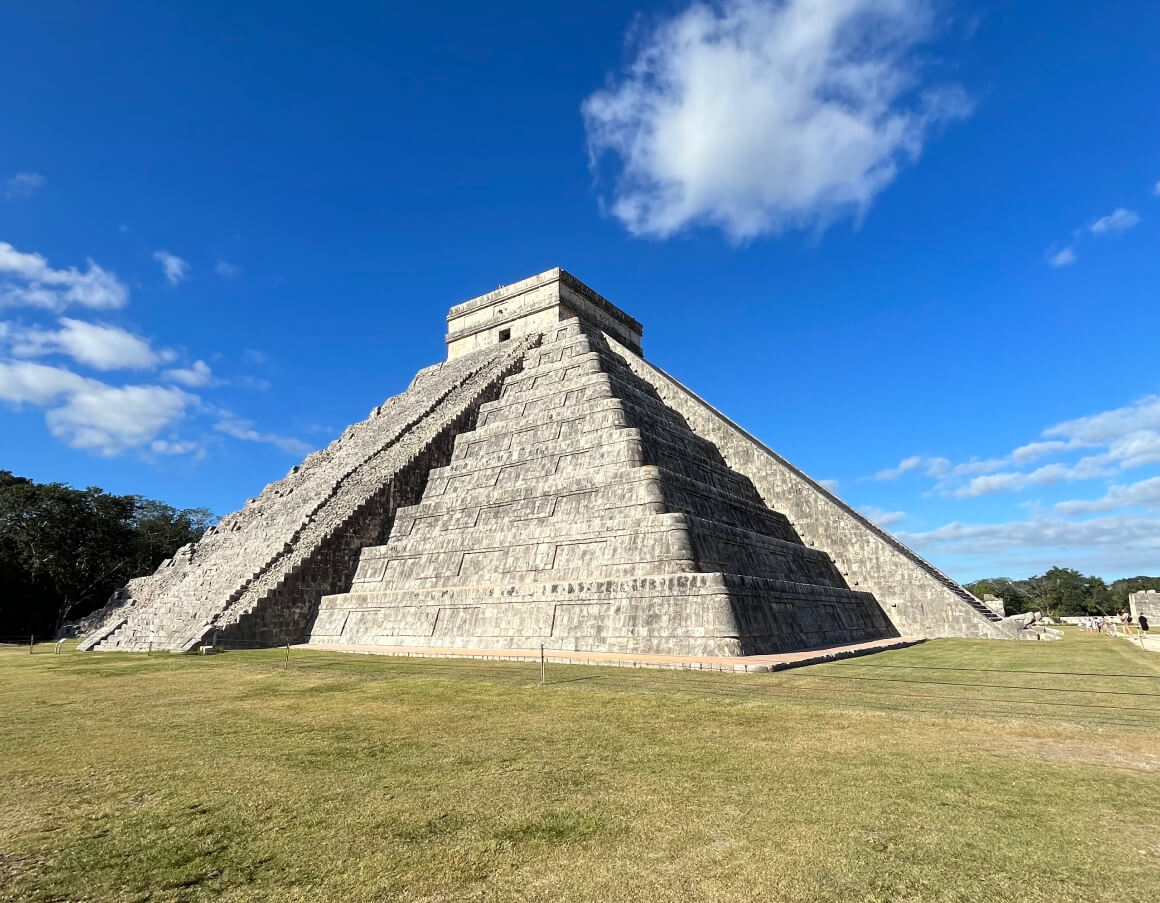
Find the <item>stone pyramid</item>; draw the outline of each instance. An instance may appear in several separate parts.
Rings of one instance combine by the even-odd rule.
[[[641,356],[641,324],[558,268],[453,307],[448,317],[448,362],[421,371],[407,391],[389,400],[324,451],[316,453],[150,577],[130,582],[94,620],[82,648],[191,650],[200,644],[338,643],[397,647],[524,648],[721,655],[785,652],[907,635],[1013,637],[1020,631],[903,545],[851,509]]]

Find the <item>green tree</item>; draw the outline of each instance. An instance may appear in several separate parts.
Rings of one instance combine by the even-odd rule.
[[[966,584],[966,588],[981,600],[985,594],[995,595],[1004,601],[1004,610],[1007,615],[1014,615],[1034,609],[1033,600],[1029,590],[1023,585],[1026,581],[1017,581],[1007,577],[985,579]]]
[[[177,510],[163,503],[134,496],[115,496],[93,486],[81,491],[60,483],[41,484],[0,470],[0,577],[3,581],[0,597],[0,635],[34,634],[47,637],[56,633],[64,623],[84,616],[104,604],[112,592],[130,578],[150,573],[183,544],[198,540],[214,519],[206,509]]]
[[[1008,615],[1029,611],[1039,611],[1051,616],[1076,616],[1114,613],[1126,607],[1127,592],[1152,586],[1160,589],[1160,578],[1141,577],[1115,581],[1110,587],[1102,578],[1082,574],[1075,569],[1055,567],[1042,574],[1019,580],[1004,577],[983,579],[966,585],[979,598],[988,593],[998,596],[1004,600],[1005,608]]]
[[[1160,577],[1138,576],[1130,578],[1122,578],[1114,581],[1109,585],[1109,590],[1113,607],[1118,611],[1128,610],[1128,594],[1151,589],[1160,591]]]
[[[1106,584],[1101,578],[1084,575],[1075,569],[1054,567],[1043,574],[1029,578],[1025,581],[1035,609],[1054,616],[1075,616],[1093,614],[1110,614],[1113,607],[1111,597]]]

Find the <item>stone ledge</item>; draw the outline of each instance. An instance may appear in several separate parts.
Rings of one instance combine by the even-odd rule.
[[[645,653],[609,653],[544,649],[544,661],[555,664],[709,671],[736,673],[768,673],[912,646],[923,642],[922,638],[901,637],[790,653],[747,656],[686,656]],[[497,661],[541,662],[541,652],[537,649],[459,649],[439,647],[391,647],[348,644],[320,644],[298,644],[292,649],[310,652],[336,652],[404,657]]]

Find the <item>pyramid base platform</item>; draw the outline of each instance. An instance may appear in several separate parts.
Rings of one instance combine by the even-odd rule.
[[[577,651],[553,649],[543,649],[543,661],[553,664],[588,665],[745,673],[766,673],[876,653],[915,645],[924,642],[922,638],[896,637],[882,640],[787,653],[744,656],[692,656],[642,653]],[[493,649],[310,643],[291,647],[297,650],[409,657],[506,661],[541,662],[540,649]]]
[[[498,586],[481,586],[387,592],[356,592],[324,597],[310,631],[309,646],[334,645],[468,649],[533,648],[538,656],[540,644],[559,651],[718,658],[787,653],[898,638],[898,634],[871,596],[846,589],[717,573],[688,573],[635,578]]]

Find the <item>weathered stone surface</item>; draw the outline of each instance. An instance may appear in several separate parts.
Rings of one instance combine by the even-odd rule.
[[[562,270],[552,270],[453,307],[448,317],[448,363],[421,371],[411,386],[294,470],[148,578],[130,582],[95,619],[81,648],[194,650],[201,643],[267,644],[301,642],[461,648],[526,648],[715,655],[776,653],[899,636],[1015,636],[1019,631],[888,534],[873,525],[640,356],[641,325]]]
[[[1144,615],[1148,620],[1151,629],[1160,629],[1160,592],[1152,590],[1129,593],[1129,610],[1134,621],[1138,621],[1139,615]]]
[[[163,564],[153,576],[129,582],[93,620],[80,648],[144,650],[151,647],[188,651],[210,636],[242,643],[278,644],[303,638],[321,595],[348,586],[361,548],[384,537],[397,508],[419,499],[429,470],[449,459],[454,435],[471,426],[480,404],[497,394],[503,378],[521,367],[523,354],[539,337],[528,337],[519,342],[491,348],[421,372],[406,392],[390,399],[325,449],[312,453],[283,479],[271,484],[241,510],[227,516],[200,541]]]
[[[696,433],[714,444],[730,467],[749,478],[768,507],[783,513],[806,544],[827,554],[853,587],[873,594],[902,635],[936,637],[946,636],[1020,638],[1000,617],[954,581],[757,440],[665,372],[647,362],[609,337],[607,341],[631,370],[649,384],[668,407],[681,414]]]
[[[748,479],[734,471],[609,350],[602,333],[576,317],[556,326],[526,357],[521,373],[507,379],[499,399],[481,406],[476,429],[458,436],[450,464],[432,472],[420,504],[400,511],[387,545],[365,549],[349,593],[324,598],[311,635],[312,642],[506,648],[541,642],[558,649],[724,655],[755,654],[882,638],[896,634],[872,596],[850,591],[826,554],[804,546],[785,519],[765,506]]]
[[[1000,597],[990,594],[985,594],[982,599],[983,604],[993,612],[1001,617],[1006,617],[1005,606],[1004,600]]]

